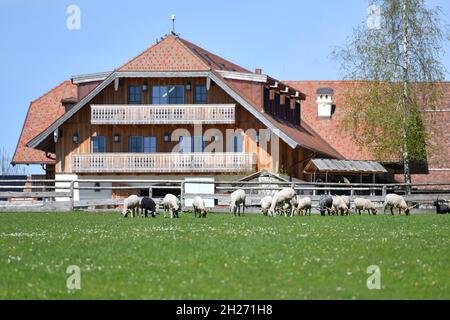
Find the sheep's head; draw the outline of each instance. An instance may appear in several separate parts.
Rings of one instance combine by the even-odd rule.
[[[372,210],[371,208],[372,214],[376,215],[377,213],[377,209],[376,208],[372,208]]]
[[[126,218],[128,215],[128,210],[124,210],[120,213]]]

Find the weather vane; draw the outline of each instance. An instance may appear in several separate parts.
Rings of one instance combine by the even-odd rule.
[[[172,29],[171,33],[174,35],[176,35],[175,30],[175,22],[176,18],[175,14],[173,14],[171,15],[172,25]]]

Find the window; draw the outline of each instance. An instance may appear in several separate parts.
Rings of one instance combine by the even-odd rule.
[[[208,100],[206,86],[204,85],[198,85],[196,86],[195,87],[195,96],[194,103],[199,104],[206,104]]]
[[[103,136],[96,136],[91,138],[91,147],[92,153],[102,153],[106,152],[106,138]]]
[[[184,85],[175,85],[173,86],[152,86],[152,104],[184,104]]]
[[[181,136],[179,139],[180,144],[179,145],[179,152],[181,153],[202,152],[204,151],[205,145],[204,137],[202,136]]]
[[[152,136],[130,136],[129,139],[129,152],[134,153],[156,153],[156,137]]]
[[[232,135],[234,136],[230,136],[230,142],[228,145],[228,152],[244,152],[244,137],[240,135]]]
[[[128,87],[128,104],[140,104],[141,102],[141,86],[133,85]]]
[[[143,137],[143,152],[146,153],[156,153],[156,137],[153,136]]]

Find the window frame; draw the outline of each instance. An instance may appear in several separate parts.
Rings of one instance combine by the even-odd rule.
[[[92,136],[91,139],[91,153],[106,153],[107,151],[106,141],[106,137],[104,136]],[[101,139],[103,142],[104,151],[99,151],[100,149],[100,144],[98,144]],[[97,144],[96,148],[95,149],[94,145]],[[97,150],[97,151],[94,150],[98,149]]]
[[[194,90],[194,104],[207,104],[208,102],[208,91],[206,87],[206,85],[195,85]],[[198,93],[197,90],[202,88],[203,90],[204,88],[204,92],[202,92]],[[198,99],[198,95],[205,98],[204,100],[200,100]]]
[[[127,92],[127,103],[130,104],[141,104],[142,102],[142,87],[139,85],[128,85]],[[139,93],[135,92],[131,93],[131,89],[138,89]],[[133,99],[137,97],[139,97],[139,99],[137,100],[131,100],[131,97],[135,97]]]
[[[185,104],[185,92],[184,85],[174,84],[176,85],[158,85],[152,86],[151,95],[151,103],[154,104]],[[174,88],[175,92],[175,96],[171,96],[170,88]],[[155,88],[158,94],[159,95],[155,96]],[[168,97],[162,97],[165,93]]]
[[[156,136],[148,136],[132,135],[128,137],[128,152],[131,153],[157,153],[157,140]],[[140,141],[136,144],[135,145],[132,141],[135,139]],[[146,140],[150,142],[149,146],[146,146]]]

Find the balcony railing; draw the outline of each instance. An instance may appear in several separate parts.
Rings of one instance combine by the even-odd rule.
[[[78,173],[149,173],[198,172],[247,172],[253,170],[254,160],[254,155],[251,153],[163,153],[147,154],[125,153],[97,153],[95,154],[78,154],[72,155],[72,171]]]
[[[201,105],[175,105],[91,105],[91,124],[111,124],[115,125],[122,124],[231,124],[235,123],[235,104]]]

